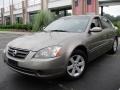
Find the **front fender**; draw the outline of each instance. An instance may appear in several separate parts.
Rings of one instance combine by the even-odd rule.
[[[67,64],[72,53],[75,49],[76,48],[79,46],[83,46],[86,47],[85,44],[85,42],[77,41],[79,40],[76,40],[72,41],[72,43],[68,43],[65,45],[64,46],[64,51],[65,57],[64,55],[66,63]]]

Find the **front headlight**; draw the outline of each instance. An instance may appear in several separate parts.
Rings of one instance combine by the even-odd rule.
[[[61,54],[61,48],[63,47],[59,46],[50,46],[52,47],[48,47],[40,50],[35,54],[34,58],[44,59],[49,58],[59,57]]]

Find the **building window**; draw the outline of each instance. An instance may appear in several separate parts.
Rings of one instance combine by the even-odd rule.
[[[77,7],[79,2],[77,1],[79,0],[75,0],[75,7]]]
[[[90,5],[91,5],[92,1],[93,0],[87,0],[87,4]]]

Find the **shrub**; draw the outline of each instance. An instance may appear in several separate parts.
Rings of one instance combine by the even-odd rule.
[[[45,27],[49,24],[54,20],[55,20],[55,15],[53,14],[49,11],[46,11],[42,10],[37,14],[35,16],[34,21],[33,30],[31,31],[37,31],[41,30],[42,32],[43,28],[44,27]]]
[[[118,34],[120,37],[120,21],[116,21],[118,22],[113,22],[116,27],[118,27]]]
[[[0,29],[17,29],[26,30],[27,31],[32,30],[32,25],[30,24],[14,24],[12,25],[0,25]]]

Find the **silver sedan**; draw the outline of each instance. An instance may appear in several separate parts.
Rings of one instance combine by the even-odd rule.
[[[99,16],[95,15],[82,15],[80,16],[73,16],[63,17],[53,22],[44,29],[44,31],[40,32],[30,35],[20,37],[10,42],[6,47],[4,51],[3,56],[5,63],[12,69],[20,73],[33,76],[40,77],[51,77],[59,75],[63,75],[63,74],[69,78],[73,79],[77,78],[81,76],[85,70],[86,66],[87,63],[93,60],[103,54],[108,53],[112,54],[116,53],[118,45],[118,41],[117,32],[114,28],[114,25],[109,20],[104,17]]]

